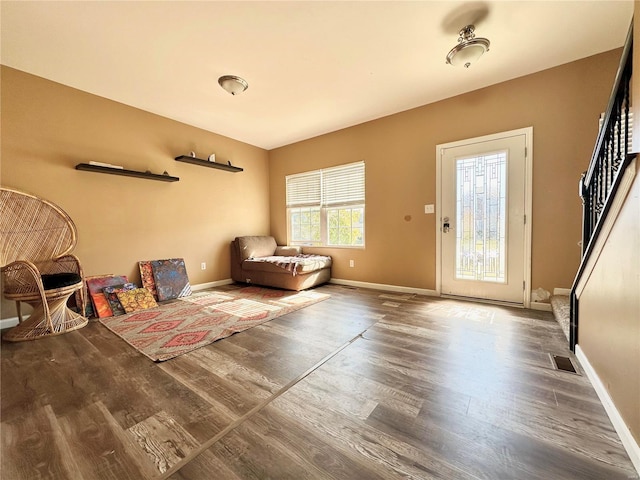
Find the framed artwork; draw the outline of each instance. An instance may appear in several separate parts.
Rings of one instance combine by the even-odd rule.
[[[106,287],[102,290],[112,310],[113,316],[116,316],[125,314],[125,311],[122,305],[117,296],[117,293],[121,292],[135,289],[136,285],[132,283],[128,283],[124,284]]]
[[[136,289],[120,291],[116,293],[117,297],[126,313],[130,313],[141,310],[157,307],[158,305],[150,292],[145,288],[136,288]]]
[[[158,301],[163,301],[187,296],[191,295],[191,290],[184,260],[181,258],[161,260],[155,260],[151,262],[158,299]]]
[[[93,307],[94,312],[98,318],[103,318],[113,316],[113,312],[103,291],[105,287],[125,284],[129,282],[126,276],[115,276],[110,274],[108,275],[96,276],[86,278],[86,281],[89,294]]]
[[[158,300],[158,297],[156,287],[151,261],[139,261],[139,267],[141,275],[141,279],[142,287],[150,291],[154,298],[154,299]]]

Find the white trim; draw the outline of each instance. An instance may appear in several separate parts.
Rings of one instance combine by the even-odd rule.
[[[552,310],[551,306],[549,303],[537,302],[530,302],[530,304],[529,308],[533,310],[546,311],[551,312]]]
[[[553,293],[554,296],[569,296],[571,293],[571,289],[563,288],[554,288]]]
[[[13,327],[17,325],[18,325],[19,321],[18,322],[18,317],[9,317],[11,318],[0,319],[0,329],[4,329]],[[23,315],[23,320],[26,320],[28,317],[28,315]]]
[[[610,395],[579,345],[576,345],[575,354],[595,390],[609,417],[619,437],[637,472],[640,474],[640,447],[631,433],[624,420],[618,411]]]
[[[436,287],[435,291],[440,295],[441,289],[441,278],[442,274],[441,261],[441,249],[442,237],[441,233],[442,217],[442,212],[441,201],[442,197],[441,186],[441,167],[442,169],[441,162],[444,148],[444,144],[436,146],[436,202],[435,209],[436,249]]]
[[[436,228],[436,291],[439,296],[441,289],[441,278],[442,274],[441,261],[441,208],[442,198],[441,183],[442,157],[444,149],[454,148],[459,146],[502,139],[503,138],[521,135],[525,135],[525,202],[524,209],[526,217],[524,232],[524,247],[523,251],[524,261],[523,277],[525,283],[523,293],[523,302],[524,308],[531,308],[531,260],[532,224],[532,203],[533,149],[533,126],[519,129],[436,145],[436,213],[435,218],[437,223]]]
[[[493,305],[510,307],[515,308],[523,309],[525,308],[523,304],[505,301],[464,296],[453,295],[447,294],[441,294],[440,297],[445,299],[449,299],[462,301]]]
[[[231,278],[227,279],[216,281],[199,284],[195,285],[191,285],[191,287],[192,291],[196,291],[203,290],[216,287],[219,286],[228,285],[234,283],[234,282]]]
[[[403,293],[410,293],[431,296],[439,296],[438,292],[434,290],[402,286],[390,285],[348,280],[343,279],[331,278],[329,283],[334,284],[379,290]]]

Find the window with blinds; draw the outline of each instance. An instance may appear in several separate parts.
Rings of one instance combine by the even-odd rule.
[[[333,246],[349,246],[364,247],[365,174],[365,165],[363,161],[350,164],[292,175],[286,177],[286,198],[288,229],[288,243],[294,245]]]

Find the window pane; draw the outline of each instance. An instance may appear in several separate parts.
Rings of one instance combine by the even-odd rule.
[[[507,262],[505,242],[506,238],[506,188],[507,156],[505,151],[471,158],[456,160],[457,229],[456,234],[456,278],[501,283],[506,283],[506,266]]]
[[[364,207],[358,206],[356,207],[332,208],[327,210],[327,217],[329,226],[328,231],[328,245],[345,246],[364,246]]]
[[[352,240],[352,244],[355,245],[359,246],[364,245],[364,238],[363,229],[361,228],[353,228],[352,231],[353,238]]]
[[[337,229],[338,227],[339,221],[337,212],[333,210],[331,210],[327,212],[328,224],[329,228],[332,229]]]
[[[300,208],[292,208],[288,209],[290,222],[290,242],[293,244],[321,244],[320,207],[302,207]]]
[[[331,245],[338,245],[339,243],[339,232],[338,228],[331,228],[333,229],[329,229],[329,235],[328,244]]]
[[[321,240],[321,232],[320,225],[312,225],[311,228],[311,237],[310,237],[313,242],[320,242]]]
[[[363,224],[363,220],[362,209],[358,208],[354,208],[353,210],[352,208],[352,224],[355,228],[356,226],[361,227]]]

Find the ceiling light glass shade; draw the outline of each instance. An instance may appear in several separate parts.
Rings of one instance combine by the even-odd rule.
[[[233,95],[236,95],[245,91],[248,87],[248,83],[243,79],[237,76],[231,75],[224,75],[219,78],[218,82],[221,87],[229,93]]]
[[[478,61],[483,54],[489,50],[490,43],[488,39],[484,38],[475,38],[474,29],[476,28],[472,25],[468,25],[460,31],[460,36],[458,45],[451,49],[446,58],[446,62],[454,66],[462,65],[467,68],[472,64]]]

